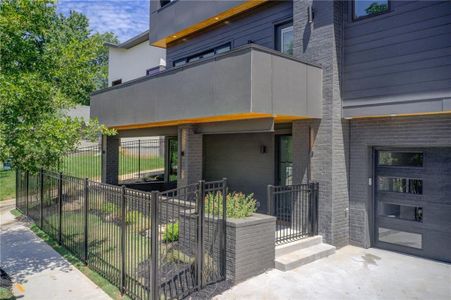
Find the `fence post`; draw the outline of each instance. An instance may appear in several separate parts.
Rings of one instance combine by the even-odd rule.
[[[125,190],[126,192],[125,186],[122,186],[121,195],[121,280],[120,278],[121,285],[120,289],[122,295],[125,294],[125,289],[126,269],[125,271],[126,265],[126,211],[126,203]]]
[[[196,271],[197,287],[202,290],[203,284],[203,264],[204,256],[203,258],[204,238],[204,231],[203,233],[204,225],[204,213],[205,185],[205,181],[200,179],[199,183],[199,187],[198,212],[197,236],[198,245],[196,258],[197,264],[197,273]]]
[[[15,171],[16,173],[16,180],[15,184],[16,190],[15,188],[16,196],[16,209],[19,209],[20,211],[19,204],[19,170],[17,167]]]
[[[62,242],[62,198],[62,183],[63,175],[60,171],[58,179],[58,217],[59,215],[58,222],[59,220],[58,227],[58,241],[60,245]]]
[[[319,183],[317,182],[318,183],[314,183],[314,195],[315,193],[314,200],[314,229],[313,231],[314,235],[318,235],[318,207],[319,189]]]
[[[227,248],[226,250],[227,244],[227,207],[226,203],[227,199],[227,179],[223,178],[222,202],[223,213],[222,218],[223,216],[223,228],[222,232],[223,234],[223,238],[221,239],[222,245],[221,244],[222,261],[221,259],[222,266],[221,270],[223,278],[224,279],[226,279],[226,262]]]
[[[272,185],[268,185],[267,188],[267,209],[268,215],[274,216],[274,209],[273,192],[273,187]]]
[[[141,141],[142,140],[138,139],[138,178],[141,178]]]
[[[156,190],[151,193],[151,212],[150,216],[151,220],[151,266],[150,270],[151,272],[150,276],[151,280],[151,284],[150,299],[156,300],[160,299],[159,288],[158,250],[158,231],[159,219],[158,221],[159,213],[159,203],[158,198],[159,194]]]
[[[43,226],[43,207],[44,189],[44,173],[43,169],[40,169],[40,185],[39,190],[40,194],[39,199],[40,197],[40,215],[39,213],[40,219],[40,227],[42,230]]]
[[[29,216],[29,171],[26,171],[26,215]]]
[[[84,197],[85,201],[84,202],[84,261],[86,265],[88,262],[88,213],[89,205],[88,201],[89,197],[89,183],[88,178],[85,178],[84,183]]]

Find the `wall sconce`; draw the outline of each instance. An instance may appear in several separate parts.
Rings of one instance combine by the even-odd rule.
[[[312,5],[308,6],[308,23],[312,23],[314,18],[314,12],[312,6],[310,6]]]
[[[265,145],[261,145],[260,148],[260,153],[264,154],[265,153],[267,152],[266,146]]]

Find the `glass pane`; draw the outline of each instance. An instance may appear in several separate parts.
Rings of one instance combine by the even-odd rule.
[[[401,178],[397,177],[389,177],[377,176],[377,183],[378,191],[391,192],[405,193],[418,194],[422,194],[422,187],[423,181],[420,179]]]
[[[231,48],[230,44],[226,44],[228,45],[218,47],[216,50],[216,54],[218,54],[230,51],[231,49]]]
[[[202,54],[201,58],[202,56],[202,58],[206,58],[214,56],[214,52],[212,49],[212,51]]]
[[[178,141],[176,138],[172,138],[168,140],[169,146],[168,144],[169,152],[169,180],[172,181],[176,181],[177,179],[178,156]]]
[[[388,0],[355,0],[354,3],[354,17],[357,18],[366,16],[379,14],[388,11]]]
[[[293,54],[293,26],[291,26],[281,29],[281,52],[286,54],[291,55]]]
[[[279,185],[292,185],[292,167],[293,163],[292,142],[292,136],[279,136],[279,155],[278,159],[279,169]]]
[[[378,230],[379,239],[380,241],[399,245],[413,248],[422,249],[422,235],[420,234],[401,231],[393,229],[389,229],[381,227],[379,227]]]
[[[399,219],[413,221],[422,222],[423,212],[422,207],[407,206],[394,204],[386,203],[379,202],[378,215],[382,216]]]
[[[186,64],[186,60],[184,58],[183,60],[179,60],[174,62],[174,67],[180,66]]]
[[[419,152],[402,152],[382,151],[378,151],[378,165],[383,166],[394,166],[417,167],[423,167],[423,153]]]

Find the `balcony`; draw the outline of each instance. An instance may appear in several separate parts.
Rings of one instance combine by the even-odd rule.
[[[149,38],[150,43],[155,46],[166,48],[167,44],[213,25],[224,21],[233,16],[267,2],[267,0],[235,0],[227,1],[221,0],[203,1],[181,0],[174,0],[163,6],[160,1],[151,1],[150,33]]]
[[[91,97],[91,116],[98,118],[101,123],[119,129],[153,127],[232,120],[270,117],[282,121],[309,118],[321,118],[322,110],[322,71],[320,67],[303,62],[269,49],[254,45],[247,45],[235,50],[207,59],[164,71],[151,77],[144,77],[116,86],[95,92]]]

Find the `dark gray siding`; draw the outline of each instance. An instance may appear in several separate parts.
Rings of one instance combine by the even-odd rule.
[[[347,5],[345,12],[344,57],[344,79],[342,88],[345,108],[352,106],[363,107],[370,104],[374,105],[387,102],[401,102],[406,103],[415,101],[441,99],[451,96],[451,1],[391,1],[391,12],[359,21],[352,22],[352,4]],[[406,107],[401,110],[398,106],[397,110],[389,113],[408,113],[419,112]],[[353,110],[353,115],[359,115],[358,111]],[[383,112],[382,108],[377,112]]]
[[[188,38],[187,41],[183,41],[169,45],[167,49],[167,64],[170,68],[174,60],[207,50],[214,47],[231,41],[232,49],[247,44],[250,39],[255,43],[273,49],[275,44],[274,40],[275,26],[276,23],[292,18],[292,1],[284,2],[279,3],[271,3],[260,6],[248,12],[239,15],[228,20],[228,24],[224,24],[218,25]]]
[[[208,135],[204,135],[204,179],[208,181],[224,178],[228,178],[228,185],[230,190],[245,193],[254,193],[255,197],[260,203],[260,207],[259,211],[266,211],[266,194],[267,184],[274,184],[274,135],[270,133],[257,133],[253,134],[238,134]],[[266,146],[266,153],[260,153],[260,146]]]

